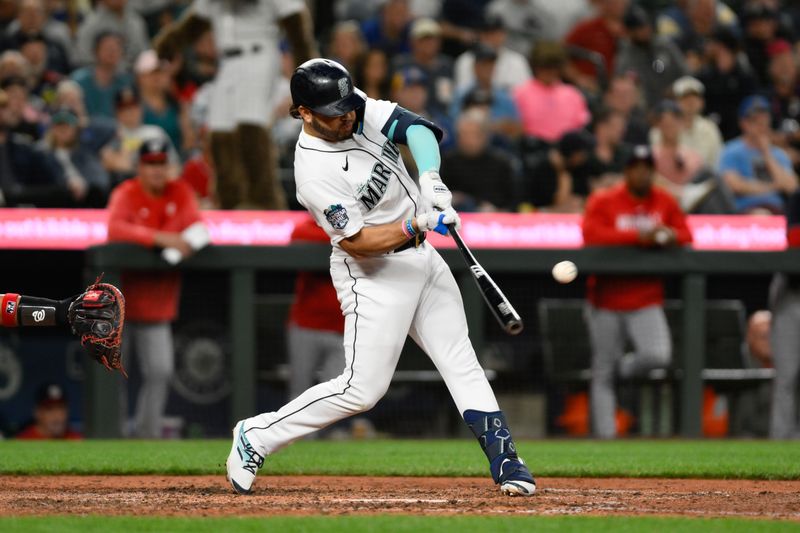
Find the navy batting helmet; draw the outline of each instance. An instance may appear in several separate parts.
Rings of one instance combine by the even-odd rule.
[[[293,103],[291,113],[295,118],[299,118],[298,107],[303,106],[318,114],[330,117],[343,115],[360,107],[365,104],[365,98],[355,92],[351,77],[347,70],[340,64],[328,59],[316,58],[308,61],[297,67],[290,81],[290,86]]]

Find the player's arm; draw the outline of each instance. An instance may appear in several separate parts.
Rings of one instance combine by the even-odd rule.
[[[358,258],[380,255],[392,251],[422,233],[429,231],[435,231],[442,234],[447,234],[447,224],[456,224],[459,228],[460,220],[457,214],[451,207],[442,212],[433,212],[421,214],[416,217],[376,226],[364,227],[355,234],[339,241],[339,246],[351,256]]]
[[[443,138],[443,131],[436,125],[430,121],[398,105],[393,110],[381,129],[382,133],[393,142],[408,146],[419,173],[419,184],[421,195],[428,208],[435,208],[441,210],[451,207],[452,196],[447,186],[443,183],[439,174],[441,159],[438,142]]]
[[[4,327],[35,326],[57,326],[69,324],[67,314],[69,306],[76,296],[70,297],[63,300],[55,300],[12,293],[0,294],[0,324]]]
[[[190,8],[177,20],[168,24],[160,30],[153,40],[153,47],[160,58],[171,60],[183,50],[194,39],[211,29],[211,23],[209,19],[197,13],[194,8]]]
[[[289,42],[296,65],[299,65],[310,59],[319,55],[313,33],[313,24],[312,19],[307,7],[305,7],[300,11],[290,15],[280,20],[279,23],[285,34]]]

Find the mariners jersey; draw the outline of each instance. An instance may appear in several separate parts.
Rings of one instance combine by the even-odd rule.
[[[329,236],[336,252],[340,241],[358,233],[362,228],[394,222],[418,215],[419,188],[404,166],[398,147],[384,135],[381,131],[396,107],[395,103],[367,98],[362,125],[352,138],[334,143],[301,132],[296,146],[294,167],[298,201],[307,209]]]

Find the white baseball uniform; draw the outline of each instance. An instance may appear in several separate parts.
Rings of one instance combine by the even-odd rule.
[[[195,0],[192,7],[195,13],[211,21],[216,47],[220,54],[221,62],[213,87],[209,109],[209,126],[212,131],[221,132],[234,130],[237,124],[245,123],[269,127],[272,121],[276,95],[281,75],[280,67],[281,61],[278,45],[280,34],[278,21],[302,11],[305,7],[304,0]]]
[[[410,218],[429,209],[420,206],[419,189],[405,167],[397,146],[380,132],[396,107],[395,103],[367,99],[362,127],[351,139],[334,143],[301,132],[296,146],[295,173],[298,198],[332,239],[331,274],[345,318],[344,342],[346,361],[344,372],[333,380],[312,387],[277,411],[258,415],[244,421],[245,433],[252,444],[266,454],[271,454],[293,441],[345,417],[370,409],[387,391],[407,335],[411,336],[431,358],[444,380],[461,414],[469,409],[487,412],[500,411],[497,402],[469,340],[462,299],[450,269],[430,243],[368,258],[353,258],[337,244],[366,227],[395,222]]]

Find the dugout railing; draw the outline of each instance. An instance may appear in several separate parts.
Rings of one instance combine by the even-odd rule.
[[[749,367],[746,340],[746,309],[742,300],[714,299],[705,303],[705,318],[706,330],[701,377],[704,383],[712,384],[728,396],[731,414],[730,419],[735,420],[739,401],[746,391],[774,378],[774,369]],[[541,298],[537,304],[539,333],[546,379],[551,384],[573,385],[586,388],[591,379],[591,347],[585,313],[587,305],[585,299],[565,298]],[[680,300],[666,300],[664,307],[672,341],[672,361],[669,368],[653,370],[626,383],[618,382],[620,386],[632,383],[640,388],[640,433],[645,436],[654,435],[667,436],[673,434],[673,387],[679,383],[683,373],[683,318],[684,306]],[[633,352],[633,347],[628,342],[624,350]]]
[[[618,274],[656,274],[680,277],[679,298],[683,304],[680,346],[682,376],[677,386],[680,426],[677,431],[684,437],[699,437],[701,433],[701,407],[706,338],[706,282],[709,275],[767,275],[775,272],[800,273],[800,249],[781,252],[716,252],[681,249],[657,251],[628,248],[585,248],[572,250],[477,250],[476,254],[486,270],[493,274],[545,274],[560,260],[573,260],[583,273]],[[327,270],[330,248],[323,245],[298,244],[284,247],[213,246],[201,251],[182,265],[182,269],[225,271],[228,279],[229,331],[231,342],[231,372],[232,382],[231,421],[253,414],[256,404],[256,320],[254,311],[256,299],[256,272],[268,271]],[[134,245],[110,244],[89,248],[86,257],[86,279],[92,281],[96,272],[104,271],[109,282],[118,281],[120,270],[171,269],[155,252]],[[116,387],[107,387],[107,374],[95,364],[87,368],[87,434],[94,437],[116,437],[119,413]],[[486,342],[484,326],[487,311],[458,251],[447,249],[440,252],[453,271],[461,287],[472,341],[479,353]]]

